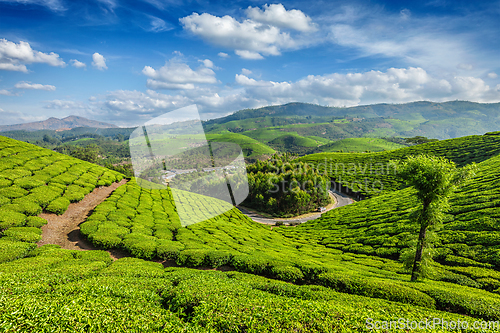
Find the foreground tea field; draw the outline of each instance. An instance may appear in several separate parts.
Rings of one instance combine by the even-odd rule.
[[[130,258],[125,258],[112,262],[105,251],[76,251],[64,250],[48,245],[33,252],[29,258],[22,259],[0,265],[0,330],[16,332],[225,332],[361,332],[368,332],[367,319],[393,321],[403,318],[409,323],[438,318],[450,322],[467,321],[472,326],[477,319],[418,306],[400,304],[393,302],[337,292],[325,287],[304,285],[300,286],[243,273],[233,272],[203,271],[183,268],[163,268],[162,264]],[[432,332],[447,332],[438,325]]]
[[[45,220],[36,216],[43,211],[60,215],[64,213],[71,202],[77,202],[81,200],[97,186],[106,186],[123,178],[121,174],[102,167],[28,144],[0,136],[0,229],[1,233],[0,242],[0,262],[14,259],[26,255],[41,238],[41,226],[47,224]]]

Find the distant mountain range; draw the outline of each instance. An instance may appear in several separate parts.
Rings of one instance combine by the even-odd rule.
[[[44,121],[33,122],[21,124],[10,125],[6,125],[0,126],[0,132],[22,130],[26,131],[49,130],[66,130],[74,128],[82,127],[99,128],[117,128],[117,126],[112,124],[97,121],[88,119],[83,117],[75,116],[70,116],[60,119],[52,117]]]
[[[313,104],[297,103],[242,110],[228,116],[207,121],[204,125],[208,131],[215,132],[226,130],[256,136],[248,132],[263,129],[270,130],[274,127],[289,127],[284,131],[293,131],[299,134],[313,135],[333,140],[351,137],[387,137],[396,136],[409,137],[420,135],[440,139],[445,139],[478,134],[500,130],[500,103],[479,103],[463,101],[454,101],[439,103],[422,101],[403,104],[379,104],[351,107],[327,107]],[[338,121],[343,118],[348,121]]]

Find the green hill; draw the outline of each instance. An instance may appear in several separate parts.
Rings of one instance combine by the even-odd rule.
[[[47,224],[45,220],[37,216],[43,211],[58,214],[63,214],[71,202],[76,202],[81,200],[97,186],[111,185],[111,183],[122,179],[123,175],[105,168],[45,149],[39,147],[0,136],[0,262],[9,261],[27,254],[41,238],[40,226]]]
[[[445,139],[478,134],[498,130],[500,126],[500,103],[487,104],[462,101],[454,101],[441,103],[427,102],[422,101],[403,104],[379,104],[342,108],[321,106],[312,104],[298,103],[291,103],[284,105],[262,107],[264,108],[242,110],[226,117],[210,120],[205,123],[205,127],[210,131],[218,131],[223,130],[240,131],[275,126],[283,126],[297,124],[308,123],[317,125],[308,128],[308,134],[298,131],[299,135],[307,136],[315,135],[333,140],[349,137],[380,137],[395,136],[412,137],[418,135],[441,139]]]
[[[219,134],[207,134],[207,141],[220,142],[229,142],[238,144],[241,147],[245,157],[249,159],[263,159],[268,158],[276,152],[272,148],[258,141],[244,135],[236,133],[223,133]]]
[[[321,152],[368,152],[377,152],[396,149],[405,147],[404,145],[378,138],[347,138],[320,146],[317,150]]]
[[[108,184],[121,176],[103,168],[10,139],[0,139],[2,190],[2,257],[0,268],[0,328],[7,331],[130,332],[263,332],[331,332],[370,331],[366,319],[383,320],[439,318],[450,321],[500,320],[500,291],[497,183],[500,163],[497,135],[485,135],[450,140],[380,153],[373,153],[371,157],[404,156],[406,151],[437,153],[454,158],[462,165],[474,161],[480,163],[476,177],[452,198],[452,208],[440,236],[438,263],[431,279],[412,284],[396,255],[408,244],[414,227],[408,222],[408,212],[415,204],[411,189],[398,190],[396,186],[386,193],[327,213],[321,218],[296,227],[271,228],[254,222],[235,209],[197,224],[181,228],[169,189],[145,189],[137,185],[134,179],[119,188],[94,210],[80,230],[102,249],[120,249],[130,256],[160,261],[165,264],[132,258],[124,258],[113,262],[106,251],[81,251],[61,250],[51,244],[35,249],[36,239],[28,240],[25,233],[36,233],[43,221],[20,214],[16,198],[35,199],[36,189],[60,188],[59,197],[48,200],[45,210],[55,201],[70,195],[72,186]],[[192,202],[205,209],[206,202],[197,200]],[[31,182],[42,174],[46,182]],[[230,271],[206,271],[205,268],[219,268]],[[370,154],[353,154],[359,159]]]
[[[403,188],[395,173],[391,160],[399,160],[409,155],[427,154],[446,157],[461,166],[474,162],[478,163],[484,161],[500,152],[500,132],[493,132],[478,136],[471,136],[434,142],[388,151],[372,153],[321,153],[308,155],[298,159],[328,174],[334,179],[346,185],[354,191],[358,191],[367,196],[379,195],[381,193],[386,193]]]

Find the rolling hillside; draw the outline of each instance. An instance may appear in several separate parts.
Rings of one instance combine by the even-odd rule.
[[[500,132],[493,132],[478,136],[471,136],[434,142],[388,151],[372,153],[321,153],[308,155],[300,158],[298,160],[309,164],[328,174],[334,179],[346,185],[354,191],[358,191],[366,196],[375,196],[383,193],[387,193],[402,188],[402,183],[398,179],[394,171],[394,167],[391,163],[392,160],[399,160],[409,155],[428,154],[446,157],[461,166],[474,162],[479,163],[500,153]]]
[[[384,137],[397,136],[410,137],[418,135],[434,138],[443,139],[453,138],[470,135],[482,134],[500,129],[500,103],[488,104],[458,101],[439,103],[421,101],[404,104],[380,104],[341,108],[327,107],[311,104],[297,103],[275,106],[269,106],[257,109],[242,110],[225,117],[211,120],[206,122],[206,128],[210,131],[228,130],[233,131],[241,131],[276,126],[283,126],[297,124],[316,124],[297,133],[304,136],[315,135],[332,140],[350,137]]]
[[[407,245],[414,227],[407,222],[407,215],[414,204],[410,189],[397,190],[331,211],[320,219],[295,227],[272,228],[254,222],[235,209],[200,223],[184,227],[180,226],[169,189],[144,189],[133,179],[119,188],[94,210],[80,230],[91,242],[105,250],[116,248],[135,258],[124,258],[113,262],[107,252],[62,250],[51,244],[35,249],[43,222],[36,216],[41,209],[61,213],[70,200],[80,200],[84,191],[120,179],[120,174],[31,145],[4,138],[0,142],[2,186],[1,220],[0,328],[6,330],[49,332],[55,330],[97,332],[107,331],[178,332],[329,332],[370,331],[366,324],[366,317],[382,320],[441,318],[448,320],[500,320],[500,278],[497,248],[498,191],[496,187],[500,163],[497,134],[451,140],[381,153],[373,153],[372,158],[386,154],[406,155],[400,151],[439,152],[464,164],[473,161],[480,163],[476,177],[452,198],[453,208],[440,235],[439,254],[433,278],[412,284],[396,255]],[[218,268],[226,271],[207,271],[192,268]],[[29,205],[19,205],[18,200],[33,202]],[[38,320],[29,320],[35,312]],[[354,154],[359,158],[370,154]]]

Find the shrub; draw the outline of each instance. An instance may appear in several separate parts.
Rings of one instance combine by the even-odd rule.
[[[237,255],[233,257],[232,266],[236,268],[238,271],[250,273],[260,275],[269,275],[269,260],[265,258],[261,257],[257,257],[248,255]]]
[[[106,249],[115,248],[116,248],[121,244],[122,240],[121,238],[115,235],[111,234],[96,232],[91,234],[90,234],[88,238],[95,246]]]
[[[136,233],[132,233],[125,236],[123,240],[123,247],[131,253],[135,257],[147,259],[151,259],[155,257],[156,253],[157,242],[155,237]]]
[[[34,249],[36,248],[36,244],[17,241],[13,239],[7,238],[0,238],[0,263],[6,262],[25,257]]]
[[[19,187],[15,185],[9,187],[3,188],[0,189],[0,195],[1,195],[7,198],[13,199],[23,197],[27,195],[28,191],[25,190],[20,187]]]
[[[9,210],[4,209],[0,207],[0,229],[4,229],[12,227],[17,227],[22,226],[24,225],[26,220],[26,216],[23,214]]]
[[[217,268],[226,265],[230,264],[230,263],[232,259],[232,255],[229,253],[222,251],[210,251],[206,253],[205,261],[205,265],[211,267]]]
[[[4,178],[0,178],[0,188],[2,188],[10,186],[12,183],[12,181],[8,179]]]
[[[39,228],[48,223],[47,222],[45,219],[37,216],[28,216],[27,219],[26,226],[29,227],[34,227]]]
[[[291,266],[287,265],[282,265],[278,264],[271,267],[271,272],[272,276],[280,280],[286,281],[289,282],[295,282],[304,278],[304,276],[300,269],[296,267]]]
[[[180,251],[184,249],[184,244],[180,242],[176,241],[160,239],[156,242],[158,243],[157,250],[157,254],[159,258],[166,260],[176,260],[180,252]]]
[[[320,284],[334,289],[338,291],[374,298],[379,298],[397,302],[411,304],[431,308],[435,308],[435,300],[424,293],[400,284],[369,277],[351,276],[344,274],[330,272],[322,274],[318,277]]]
[[[101,222],[102,221],[94,220],[91,221],[87,220],[87,221],[81,224],[80,226],[80,230],[83,235],[88,236],[93,233],[97,231]]]
[[[61,194],[56,191],[54,191],[49,187],[42,186],[32,191],[29,195],[25,197],[28,200],[30,200],[38,204],[42,207],[47,207],[50,203],[52,201],[59,197],[60,195]],[[35,191],[39,189],[43,189],[45,191]],[[23,199],[18,199],[21,200]]]
[[[53,201],[47,206],[46,210],[49,212],[59,215],[63,214],[67,209],[70,203],[70,202],[67,198],[63,197],[59,197]]]
[[[107,251],[97,250],[94,250],[90,251],[77,251],[75,254],[75,259],[80,259],[92,261],[101,261],[107,263],[105,264],[110,264],[114,261],[113,260],[110,255]]]
[[[33,177],[29,177],[19,178],[14,181],[14,184],[19,186],[20,187],[28,190],[31,189],[41,186],[45,185],[45,182],[32,176]]]
[[[79,186],[75,185],[69,185],[64,194],[64,198],[65,197],[71,202],[76,202],[80,201],[84,198],[86,194],[85,189]]]
[[[6,198],[7,197],[0,196],[0,206],[4,205],[11,202],[10,199]]]
[[[296,263],[296,267],[299,268],[303,275],[306,280],[312,281],[316,281],[321,274],[325,273],[329,270],[328,269],[322,266],[315,265],[308,263]]]
[[[27,242],[34,243],[38,242],[41,238],[42,231],[38,228],[34,227],[11,227],[3,232],[3,235],[23,242]]]
[[[13,200],[11,205],[5,205],[4,208],[13,210],[24,214],[28,216],[35,216],[41,213],[42,212],[42,208],[30,198],[26,197],[25,198],[21,198],[15,199]]]
[[[185,250],[179,253],[179,254],[176,260],[176,264],[181,266],[194,267],[199,267],[203,265],[204,264],[207,251],[206,250],[196,249],[193,249],[189,250]]]

